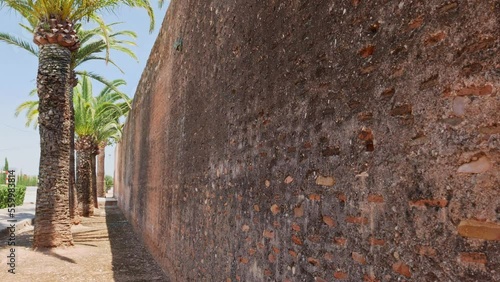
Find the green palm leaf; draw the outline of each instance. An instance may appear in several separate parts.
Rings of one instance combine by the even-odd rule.
[[[0,41],[2,41],[8,44],[16,46],[22,49],[27,51],[36,56],[38,56],[38,51],[36,50],[34,45],[20,38],[10,35],[6,33],[0,32]]]

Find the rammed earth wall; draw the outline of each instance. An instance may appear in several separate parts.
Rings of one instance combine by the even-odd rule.
[[[121,144],[118,148],[116,194],[120,206],[156,259],[175,281],[337,281],[500,281],[499,101],[500,73],[499,1],[365,1],[361,0],[339,1],[173,0],[137,91]]]

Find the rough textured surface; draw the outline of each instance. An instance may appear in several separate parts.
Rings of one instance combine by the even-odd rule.
[[[500,281],[499,206],[499,98],[500,78],[498,1],[207,1],[173,0],[137,92],[118,151],[116,189],[119,205],[163,268],[177,281],[332,281],[339,278],[354,281]],[[473,228],[488,229],[488,235],[481,238],[481,231]]]
[[[73,245],[72,238],[69,205],[70,148],[71,116],[69,102],[69,92],[66,92],[66,86],[70,76],[71,53],[67,48],[54,44],[40,45],[39,58],[39,64],[37,78],[37,91],[39,98],[38,110],[39,114],[38,120],[40,136],[40,156],[39,179],[37,194],[34,240],[34,247],[52,247]]]

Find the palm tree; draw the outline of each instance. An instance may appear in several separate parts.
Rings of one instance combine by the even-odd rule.
[[[97,139],[98,149],[97,176],[92,177],[97,180],[96,190],[94,195],[95,203],[95,207],[97,207],[97,197],[105,197],[106,190],[105,185],[105,171],[104,167],[105,163],[105,147],[114,143],[115,143],[121,139],[121,128],[124,124],[120,124],[120,130],[116,131],[111,131],[97,132],[96,139]],[[119,118],[127,116],[131,108],[131,99],[114,90],[125,83],[125,81],[119,80],[113,80],[114,87],[108,86],[103,90],[99,96],[99,101],[112,103],[118,106],[122,114],[123,115]],[[96,172],[95,168],[92,172]]]
[[[113,23],[101,28],[96,28],[89,30],[78,29],[78,34],[81,46],[78,50],[72,53],[71,70],[72,73],[80,76],[87,76],[104,84],[120,93],[113,84],[98,74],[75,70],[86,62],[98,60],[104,61],[113,65],[123,73],[121,69],[109,56],[109,49],[117,50],[128,55],[137,61],[135,53],[126,46],[131,45],[135,46],[135,43],[127,38],[134,39],[138,36],[133,32],[128,30],[113,32],[112,26],[120,23]],[[77,200],[78,200],[75,183],[74,137],[72,137],[70,147],[70,167],[69,190],[70,197],[69,201],[70,209],[70,216],[74,223],[80,222],[77,212]],[[27,122],[25,126],[29,126],[32,122],[35,128],[39,125],[36,121],[38,117],[38,101],[26,101],[19,106],[16,110],[16,117],[21,111],[26,111]],[[8,34],[0,33],[0,41],[17,46],[38,57],[37,49],[31,43],[27,42]],[[74,136],[74,112],[71,103],[71,136]],[[100,154],[99,161],[103,161],[99,165],[99,171],[104,174],[103,166],[104,162]],[[67,88],[71,101],[73,95],[71,86]],[[72,80],[71,85],[76,85],[77,79],[72,75]],[[36,89],[29,94],[32,95],[36,94]],[[98,179],[97,183],[100,184],[103,180]],[[104,189],[98,187],[99,191]],[[101,54],[105,52],[105,57]],[[123,94],[126,100],[128,98]]]
[[[37,91],[39,98],[39,128],[41,148],[39,175],[39,186],[37,192],[37,199],[33,247],[54,247],[64,245],[73,245],[69,207],[70,157],[71,137],[71,102],[68,87],[71,87],[71,53],[77,50],[81,45],[76,35],[82,19],[90,19],[104,27],[104,23],[97,13],[104,9],[114,9],[120,4],[145,8],[151,20],[150,29],[154,26],[153,11],[148,1],[142,0],[133,1],[129,0],[88,1],[66,0],[0,0],[0,8],[6,6],[17,12],[27,20],[31,26],[36,26],[34,33],[34,41],[39,47],[39,62],[37,80]]]
[[[78,203],[77,215],[89,216],[93,214],[92,204],[95,208],[97,203],[96,179],[96,174],[95,163],[88,162],[88,159],[95,161],[96,146],[98,146],[99,155],[104,155],[104,150],[105,146],[120,139],[122,124],[118,123],[120,118],[126,116],[130,109],[130,103],[131,99],[120,92],[115,91],[118,87],[125,84],[125,80],[115,80],[111,82],[103,89],[98,97],[93,100],[92,93],[92,86],[86,73],[82,71],[81,82],[76,89],[77,95],[73,97],[75,108],[75,124],[77,128],[75,131],[78,136],[78,144],[77,151],[84,151],[79,156],[79,160],[87,159],[87,161],[79,162],[78,187],[74,194],[77,199],[74,203]],[[27,113],[27,126],[30,126],[32,122],[36,128],[36,121],[38,101],[26,101],[17,108],[16,115],[25,109]],[[94,108],[103,108],[105,106],[106,111],[96,110]],[[86,148],[89,150],[80,150],[80,148]],[[102,119],[101,114],[106,116]],[[89,143],[93,150],[90,150]],[[31,95],[37,91],[32,91]],[[99,169],[103,168],[102,164]]]
[[[116,25],[121,23],[112,23],[106,26],[106,32],[103,32],[102,28],[96,28],[89,30],[78,29],[78,35],[81,47],[77,51],[72,53],[72,59],[71,68],[74,73],[80,77],[87,76],[113,89],[113,84],[101,75],[91,72],[76,69],[80,67],[87,62],[99,60],[107,62],[114,66],[124,74],[123,70],[110,57],[108,49],[120,51],[128,55],[137,61],[137,55],[126,45],[136,46],[136,43],[131,39],[136,39],[137,35],[132,31],[126,30],[114,32],[112,26]],[[16,110],[15,117],[24,111],[26,116],[26,127],[32,126],[35,130],[38,125],[38,101],[32,100],[21,103]],[[33,44],[9,34],[0,32],[0,42],[2,42],[16,46],[35,56],[38,56],[38,52]],[[37,94],[36,89],[29,93],[29,97]],[[107,52],[105,56],[102,55],[103,52]],[[115,91],[119,92],[115,87]]]
[[[99,149],[99,144],[105,142],[111,138],[119,139],[121,132],[121,127],[119,119],[129,110],[129,100],[122,100],[123,96],[118,93],[108,86],[104,88],[100,94],[95,98],[92,94],[92,85],[85,75],[82,80],[75,89],[74,103],[75,113],[75,131],[77,138],[75,146],[78,155],[77,168],[77,181],[76,185],[79,197],[78,201],[79,205],[78,208],[81,212],[83,216],[91,216],[97,200],[97,193],[95,181],[95,159]],[[125,84],[124,80],[115,80],[113,83],[115,87]]]

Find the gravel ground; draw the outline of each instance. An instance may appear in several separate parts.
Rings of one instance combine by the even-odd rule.
[[[33,230],[31,226],[19,231],[16,237],[15,256],[16,256],[15,269],[16,274],[8,273],[7,257],[10,253],[11,246],[8,246],[4,237],[0,246],[0,281],[39,281],[43,282],[72,281],[170,281],[135,235],[130,225],[117,207],[106,207],[106,209],[96,209],[96,216],[89,218],[83,218],[81,224],[73,227],[74,247],[40,250],[32,250]]]

